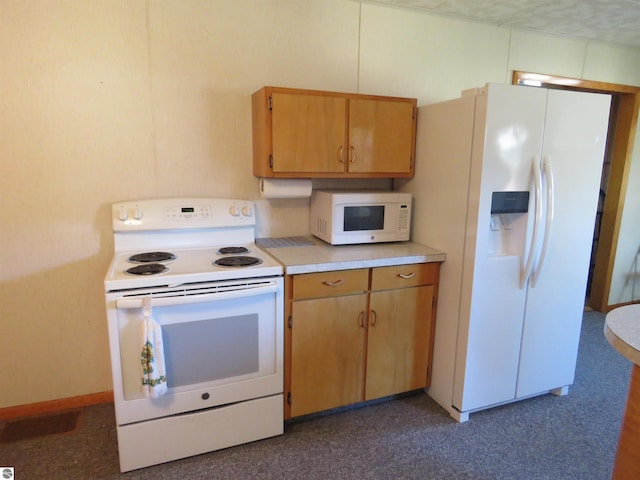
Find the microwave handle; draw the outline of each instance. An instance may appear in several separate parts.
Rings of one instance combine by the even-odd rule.
[[[116,299],[116,307],[119,309],[131,309],[142,308],[144,299],[151,297],[151,307],[169,306],[208,302],[220,301],[272,293],[277,291],[277,286],[275,284],[267,286],[215,293],[208,293],[188,295],[177,291],[175,296],[165,297],[155,297],[151,294],[134,298]]]

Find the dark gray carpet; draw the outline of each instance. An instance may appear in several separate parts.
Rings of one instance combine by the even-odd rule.
[[[608,344],[602,333],[604,315],[593,312],[585,314],[575,383],[566,397],[547,395],[473,414],[468,423],[458,424],[425,394],[419,394],[372,403],[290,422],[282,436],[119,475],[113,408],[109,403],[85,409],[83,422],[77,433],[51,436],[0,444],[0,466],[14,466],[16,480],[39,479],[149,479],[160,480],[191,479],[500,479],[610,479],[630,373],[631,365]],[[168,437],[167,442],[180,441]]]

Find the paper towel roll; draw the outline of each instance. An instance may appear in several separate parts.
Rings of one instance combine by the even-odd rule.
[[[311,179],[280,179],[260,178],[260,193],[262,198],[310,198],[312,191],[312,186]]]

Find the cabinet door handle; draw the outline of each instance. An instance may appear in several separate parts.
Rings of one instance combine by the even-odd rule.
[[[323,281],[322,284],[332,287],[341,285],[342,283],[343,285],[343,281],[344,280],[340,279],[333,282],[327,281]]]
[[[359,319],[360,327],[362,328],[366,328],[365,316],[365,312],[363,311],[361,311],[359,315]]]
[[[377,322],[377,315],[376,311],[372,309],[370,312],[371,314],[371,318],[370,325],[374,328]]]
[[[357,159],[355,148],[352,146],[351,145],[349,150],[350,152],[350,163],[355,163]]]
[[[339,145],[337,152],[338,162],[342,164],[344,163],[344,157],[343,159],[344,151],[344,147],[342,144],[340,147]]]
[[[415,276],[415,272],[411,272],[413,273],[405,274],[399,273],[398,275],[400,278],[407,279],[411,278]]]

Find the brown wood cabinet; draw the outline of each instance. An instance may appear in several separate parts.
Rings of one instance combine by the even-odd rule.
[[[254,175],[262,177],[354,177],[358,178],[377,177],[412,177],[414,170],[414,164],[417,99],[389,97],[273,87],[264,87],[252,95],[253,155]]]
[[[367,350],[367,367],[364,399],[368,400],[425,387],[428,375],[432,337],[431,333],[433,320],[432,311],[435,300],[434,292],[437,275],[435,264],[419,264],[397,267],[384,267],[372,269]]]
[[[296,275],[286,277],[288,325],[285,337],[285,419],[425,387],[429,385],[432,353],[439,263],[424,263]]]

